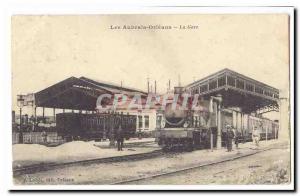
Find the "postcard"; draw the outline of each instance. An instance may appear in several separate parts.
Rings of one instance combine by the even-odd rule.
[[[292,49],[293,36],[292,27],[293,11],[268,12],[220,13],[216,7],[216,13],[198,12],[182,13],[82,14],[15,14],[11,16],[11,68],[12,84],[11,107],[12,183],[16,189],[51,186],[47,190],[64,185],[72,185],[80,189],[140,189],[146,185],[147,189],[211,189],[211,185],[237,189],[293,189],[294,177],[294,161],[293,96],[293,53]]]

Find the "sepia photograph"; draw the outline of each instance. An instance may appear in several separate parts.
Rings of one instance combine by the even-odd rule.
[[[273,190],[289,188],[294,182],[294,127],[291,119],[293,90],[291,48],[291,21],[293,14],[290,9],[286,12],[244,13],[219,13],[85,14],[15,14],[11,16],[11,107],[12,183],[15,188],[37,185],[54,187],[64,185],[89,186],[108,185],[110,190],[123,184],[133,190],[142,185],[153,185],[149,189],[156,190],[158,185],[175,189],[177,184],[188,190],[190,185],[197,185],[196,189],[212,189],[209,185],[243,186],[247,189],[259,190],[261,186],[269,185],[263,189]]]

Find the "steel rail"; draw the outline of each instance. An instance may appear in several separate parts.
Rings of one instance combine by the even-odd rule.
[[[191,166],[175,170],[175,171],[162,172],[162,173],[150,175],[144,177],[134,178],[126,180],[124,180],[112,183],[109,185],[119,185],[124,184],[141,181],[155,178],[163,176],[170,175],[190,170],[197,169],[202,167],[215,165],[218,164],[235,160],[246,157],[250,156],[263,152],[270,150],[277,149],[279,149],[279,147],[271,147],[263,149],[253,152],[236,156],[220,160],[207,163],[203,163],[198,165]]]
[[[118,162],[131,161],[143,160],[145,159],[154,158],[160,156],[164,154],[162,150],[155,150],[155,151],[143,153],[127,155],[111,157],[100,158],[84,160],[76,161],[61,163],[46,163],[38,164],[31,166],[26,166],[19,168],[14,168],[13,171],[13,175],[14,177],[19,176],[25,174],[31,174],[43,171],[58,169],[65,167],[81,165],[93,164],[106,163]]]

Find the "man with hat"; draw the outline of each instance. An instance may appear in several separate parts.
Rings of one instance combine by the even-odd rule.
[[[234,137],[234,133],[232,129],[232,126],[230,125],[226,125],[226,140],[227,144],[226,142],[227,150],[228,152],[232,151],[232,142]]]
[[[116,137],[117,141],[118,152],[119,151],[123,151],[124,136],[123,133],[121,126],[122,125],[120,125],[117,131]]]
[[[232,126],[232,130],[234,134],[234,142],[236,146],[236,149],[238,149],[239,140],[240,138],[240,134],[238,130],[237,128],[236,130],[236,128]]]

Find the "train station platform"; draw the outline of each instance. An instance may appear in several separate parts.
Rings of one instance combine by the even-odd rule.
[[[83,184],[87,179],[83,176],[89,176],[89,182],[95,182],[95,184],[119,184],[135,182],[136,178],[138,180],[145,178],[149,179],[159,175],[170,174],[175,172],[189,170],[195,168],[213,165],[239,159],[240,158],[252,156],[258,153],[267,152],[270,150],[279,148],[286,149],[285,153],[289,153],[289,144],[278,140],[271,140],[267,141],[261,141],[259,148],[255,148],[252,143],[248,143],[240,144],[239,149],[235,149],[231,152],[226,152],[225,148],[214,150],[198,150],[191,152],[164,153],[159,156],[144,159],[134,160],[129,160],[118,162],[90,164],[81,164],[71,165],[67,167],[56,168],[50,171],[40,171],[33,174],[36,176],[54,178],[59,175],[61,175],[67,178],[73,176],[77,176],[75,182],[71,182],[70,184]],[[16,184],[23,179],[23,175],[28,175],[26,174],[15,176],[14,180]],[[119,153],[123,153],[126,158],[125,154],[132,151],[125,150],[125,151]],[[113,151],[117,153],[111,154],[109,156],[118,156],[117,151]],[[130,164],[130,169],[123,169],[128,168],[128,164]],[[138,149],[135,153],[141,153]],[[99,179],[100,173],[103,177]],[[69,173],[70,169],[72,170],[72,174]],[[64,183],[68,184],[69,182]]]
[[[13,153],[14,157],[13,168],[20,168],[38,165],[53,164],[61,164],[81,161],[122,157],[137,155],[148,154],[160,150],[160,148],[156,143],[154,138],[145,138],[141,139],[133,138],[131,140],[125,141],[123,151],[117,151],[116,147],[111,147],[107,141],[101,142],[97,142],[91,141],[89,142],[77,141],[66,143],[56,147],[48,147],[36,144],[17,144],[13,145]],[[175,154],[179,154],[183,157],[180,159],[185,161],[183,162],[188,165],[192,165],[201,160],[205,162],[218,161],[232,157],[254,152],[268,148],[282,143],[281,141],[275,140],[270,140],[268,141],[261,141],[259,148],[256,147],[250,142],[239,144],[239,149],[233,148],[233,152],[226,152],[226,148],[218,149],[214,149],[212,152],[210,149],[196,150],[192,152],[175,152],[177,153],[169,152],[165,153],[166,156],[175,158],[179,156]],[[172,165],[177,166],[182,165],[181,161],[172,161]],[[166,161],[164,167],[171,163]]]
[[[109,141],[103,141],[99,142],[91,141],[87,142],[81,141],[76,141],[65,143],[61,145],[54,147],[48,147],[43,145],[37,144],[17,144],[13,145],[13,153],[14,159],[13,164],[13,168],[17,168],[34,165],[41,164],[63,163],[105,158],[131,155],[145,153],[149,153],[160,149],[156,143],[154,138],[144,138],[140,139],[136,138],[132,138],[129,140],[124,140],[124,146],[123,151],[117,151],[116,147],[109,146]]]

